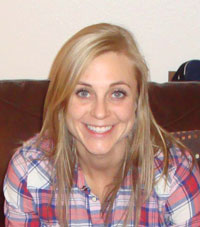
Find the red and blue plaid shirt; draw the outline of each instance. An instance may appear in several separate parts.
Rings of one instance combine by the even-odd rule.
[[[54,227],[59,225],[56,215],[56,199],[57,195],[53,196],[50,205],[49,203],[52,193],[52,181],[50,173],[53,168],[48,160],[43,159],[44,153],[34,147],[35,138],[33,138],[15,153],[10,162],[4,183],[5,207],[6,226],[10,226],[18,227],[25,226],[29,227],[44,226],[49,226]],[[186,158],[178,148],[170,148],[171,155],[169,169],[169,173],[166,186],[165,181],[162,177],[155,186],[149,199],[143,204],[141,213],[140,226],[156,227],[161,226],[187,226],[200,227],[200,176],[199,171],[195,166],[191,171],[191,157]],[[98,227],[104,227],[104,221],[101,212],[100,200],[92,193],[86,183],[82,170],[78,167],[76,172],[70,200],[70,214],[69,227],[82,226],[87,227],[91,226]],[[122,216],[127,208],[131,192],[130,181],[131,176],[129,173],[117,194],[113,205],[112,216],[109,226],[123,226]],[[155,179],[158,179],[162,173],[162,167],[163,155],[160,151],[155,157]],[[126,226],[134,226],[133,220]]]

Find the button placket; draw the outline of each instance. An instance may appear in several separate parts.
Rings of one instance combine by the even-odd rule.
[[[91,221],[93,225],[102,225],[103,227],[104,222],[103,218],[101,216],[101,208],[100,199],[99,201],[98,197],[91,193],[89,196],[89,205],[90,209]]]

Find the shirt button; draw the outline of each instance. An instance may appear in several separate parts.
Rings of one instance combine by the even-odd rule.
[[[195,158],[198,159],[200,158],[200,155],[199,154],[195,154]]]
[[[97,199],[94,195],[92,198],[93,203],[94,202],[98,201],[97,200]]]

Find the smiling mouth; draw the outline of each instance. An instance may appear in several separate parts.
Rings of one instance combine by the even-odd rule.
[[[113,126],[109,126],[97,127],[89,125],[87,125],[87,128],[92,131],[96,133],[101,133],[99,134],[104,133],[105,133],[109,131],[110,131]]]

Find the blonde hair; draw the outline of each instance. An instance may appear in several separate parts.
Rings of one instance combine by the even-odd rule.
[[[129,208],[125,214],[124,226],[132,215],[134,204],[136,208],[135,217],[135,226],[139,224],[140,211],[142,202],[150,196],[154,185],[154,156],[159,146],[164,154],[164,169],[163,174],[167,175],[168,167],[168,153],[166,143],[166,138],[170,136],[162,129],[159,126],[154,119],[149,107],[148,94],[148,70],[144,59],[139,51],[133,36],[125,29],[119,26],[103,23],[86,27],[77,33],[70,39],[66,43],[61,49],[55,59],[49,76],[50,82],[45,102],[44,111],[44,120],[39,139],[46,137],[52,141],[53,147],[51,151],[47,153],[48,158],[53,159],[56,171],[55,175],[56,183],[54,190],[58,189],[58,201],[57,208],[60,214],[59,219],[61,225],[65,226],[68,224],[63,220],[68,219],[68,203],[71,190],[73,184],[74,170],[77,159],[74,150],[73,139],[68,130],[66,124],[66,113],[70,97],[78,81],[80,76],[94,58],[104,53],[111,51],[124,54],[133,62],[134,72],[134,76],[136,77],[138,93],[136,120],[134,131],[134,135],[129,142],[127,155],[124,164],[124,170],[113,184],[115,185],[108,193],[110,198],[108,203],[103,204],[103,213],[106,213],[106,222],[108,222],[114,200],[117,192],[125,177],[130,169],[132,172],[132,193],[129,205]]]

